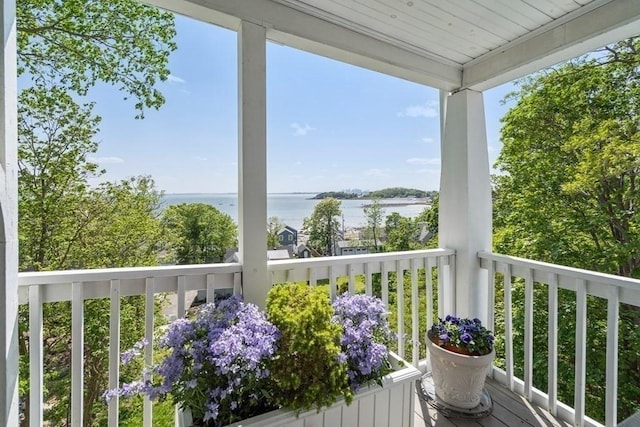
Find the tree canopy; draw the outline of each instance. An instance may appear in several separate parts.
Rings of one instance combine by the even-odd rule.
[[[304,219],[303,226],[309,236],[308,243],[318,251],[322,251],[324,255],[332,255],[334,251],[334,246],[338,236],[340,224],[338,218],[342,213],[340,208],[341,202],[333,198],[328,198],[319,202],[315,207],[310,217]]]
[[[213,206],[202,203],[185,203],[169,206],[164,210],[161,220],[169,241],[169,259],[175,260],[176,264],[197,264],[221,262],[226,250],[237,247],[237,231],[236,224],[230,216],[219,211]]]
[[[377,252],[379,248],[380,231],[385,212],[379,200],[375,198],[370,205],[364,207],[363,209],[367,222],[367,226],[365,230],[366,234],[371,236],[372,241],[370,248],[373,252]]]
[[[494,242],[498,252],[631,277],[640,277],[640,224],[638,180],[640,168],[640,39],[636,38],[621,42],[602,51],[525,79],[510,97],[516,102],[503,119],[502,136],[503,148],[495,165],[501,172],[495,178]],[[630,380],[620,384],[618,407],[620,420],[636,411],[640,392],[638,371],[640,327],[637,308],[621,305],[620,343],[620,373]],[[589,302],[587,407],[588,416],[603,420],[604,363],[602,342],[606,339],[606,301],[592,297]],[[560,305],[566,314],[560,325],[560,345],[573,349],[575,324],[575,296],[561,294]],[[560,359],[560,398],[571,403],[573,379],[562,373],[572,371],[573,360]],[[546,325],[544,291],[537,291],[536,325]],[[546,370],[534,368],[536,387],[546,385]],[[546,348],[545,335],[542,331],[534,345]],[[533,363],[542,367],[546,355],[542,351]],[[515,307],[516,328],[521,320],[519,307]]]
[[[170,53],[176,49],[174,19],[173,14],[145,5],[133,0],[68,0],[60,1],[32,0],[18,0],[16,9],[18,58],[18,74],[29,76],[35,85],[53,84],[65,90],[85,96],[90,88],[100,81],[112,85],[124,92],[124,99],[133,98],[138,117],[142,117],[145,108],[159,108],[164,102],[164,98],[155,85],[169,76],[168,61]]]
[[[94,104],[83,99],[97,83],[112,85],[133,101],[136,117],[142,118],[146,109],[160,107],[165,101],[156,84],[169,76],[168,57],[175,47],[174,15],[132,0],[66,0],[62,1],[20,0],[16,3],[18,70],[21,90],[18,96],[19,206],[19,265],[21,270],[41,270],[156,265],[163,238],[156,216],[160,195],[150,177],[129,178],[115,183],[92,184],[103,172],[90,158],[98,149],[96,137],[100,120],[93,112]],[[68,373],[70,350],[70,304],[64,302],[43,305],[44,362],[48,373],[44,378],[46,407],[45,418],[54,425],[62,425],[69,418],[70,380]],[[85,304],[85,398],[84,415],[85,425],[98,425],[105,422],[106,406],[97,403],[107,385],[108,353],[103,341],[108,323],[109,303],[104,300],[88,300]],[[142,300],[133,297],[122,300],[121,321],[129,326],[123,331],[121,344],[126,347],[140,338],[144,327],[131,319],[141,319]],[[28,321],[26,307],[20,308],[20,390],[25,409],[23,425],[29,425],[28,400],[28,337],[25,330]]]

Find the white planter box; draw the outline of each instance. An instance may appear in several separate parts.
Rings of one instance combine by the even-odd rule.
[[[347,406],[345,402],[341,400],[326,408],[322,408],[318,413],[316,409],[300,413],[297,417],[291,410],[280,409],[232,424],[228,427],[334,427],[338,426],[351,427],[413,427],[415,392],[415,381],[421,377],[421,372],[393,353],[390,353],[392,366],[396,367],[395,371],[383,378],[383,387],[376,385],[361,389],[355,396],[351,404]],[[188,415],[179,426],[188,427],[192,425]]]

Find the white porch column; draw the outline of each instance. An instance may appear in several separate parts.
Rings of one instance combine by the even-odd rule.
[[[477,317],[484,321],[487,321],[487,281],[486,272],[481,271],[477,253],[481,250],[491,251],[492,239],[492,208],[490,178],[483,99],[482,93],[469,90],[463,90],[447,97],[441,150],[442,162],[439,202],[439,247],[456,249],[456,272],[455,283],[449,294],[449,302],[445,301],[445,315],[449,309],[457,315]]]
[[[239,182],[239,258],[243,266],[242,284],[245,301],[254,303],[264,308],[269,287],[267,268],[267,227],[266,194],[267,190],[266,129],[266,31],[264,27],[248,22],[243,21],[238,35],[239,133],[239,151],[238,160]]]
[[[17,273],[18,265],[17,223],[18,219],[17,198],[17,101],[15,0],[3,0],[0,8],[3,39],[3,54],[0,60],[0,425],[11,426],[18,426],[18,309]]]

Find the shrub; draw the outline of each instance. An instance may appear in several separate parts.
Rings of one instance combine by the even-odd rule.
[[[342,326],[332,322],[333,309],[327,296],[323,291],[303,284],[284,284],[274,286],[269,293],[266,304],[267,318],[278,328],[281,333],[277,355],[269,365],[271,371],[272,395],[277,404],[299,411],[331,405],[342,395],[349,403],[353,395],[348,382],[347,369],[340,345]]]

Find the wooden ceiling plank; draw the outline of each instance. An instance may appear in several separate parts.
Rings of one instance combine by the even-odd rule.
[[[314,7],[310,1],[286,0],[274,0],[280,3],[299,7],[302,5],[306,7],[305,11],[327,21],[336,23],[345,27],[387,42],[410,48],[410,50],[419,53],[429,52],[444,59],[449,60],[457,64],[461,64],[472,58],[472,57],[457,51],[453,45],[449,46],[451,42],[447,40],[445,35],[430,28],[423,28],[419,30],[422,31],[414,36],[421,42],[413,44],[402,38],[402,35],[392,36],[388,33],[382,33],[372,21],[364,22],[360,17],[360,22],[356,23],[348,19],[344,15],[344,10],[335,9],[344,7],[343,3],[332,4],[332,0],[322,0],[323,9],[319,10]],[[432,49],[426,50],[422,42],[428,39]],[[353,7],[349,9],[353,12]],[[383,21],[378,25],[383,25]]]
[[[267,27],[267,36],[270,40],[351,64],[444,90],[450,90],[460,86],[462,80],[461,65],[450,60],[424,51],[419,53],[388,41],[383,41],[341,25],[268,0],[237,1],[233,0],[142,0],[146,3],[203,21],[215,24],[224,23],[227,28],[237,29],[242,20]]]
[[[457,29],[467,44],[474,43],[486,49],[491,49],[498,45],[505,43],[506,40],[476,24],[475,20],[469,20],[463,19],[445,8],[441,8],[437,2],[419,2],[411,8],[417,10],[415,16],[424,22],[429,23],[442,30],[448,32]]]
[[[549,17],[543,13],[525,3],[520,0],[482,0],[482,4],[486,7],[495,11],[506,19],[510,20],[524,27],[530,31],[535,29],[549,22]]]
[[[463,75],[463,86],[479,90],[487,89],[594,50],[603,46],[638,34],[640,30],[640,10],[637,0],[616,0],[609,2],[593,2],[588,10],[581,8],[576,10],[573,17],[569,17],[561,24],[552,23],[535,32],[496,51],[474,60],[464,66]]]
[[[579,7],[580,6],[571,1],[574,6],[575,5],[573,9],[569,9],[561,2],[556,1],[552,0],[524,0],[529,6],[534,8],[548,16],[554,19],[558,18],[570,12]]]
[[[495,12],[485,8],[482,4],[475,1],[463,0],[450,0],[444,3],[437,0],[426,0],[430,3],[435,1],[441,3],[441,7],[455,8],[457,14],[465,15],[469,19],[473,19],[488,29],[491,28],[497,35],[505,40],[510,41],[518,37],[527,31],[523,26],[508,20]]]
[[[366,5],[371,10],[375,10],[378,14],[371,18],[382,24],[389,26],[393,31],[387,30],[387,33],[401,40],[411,39],[415,40],[415,46],[426,51],[427,46],[423,42],[428,39],[430,45],[429,48],[436,54],[441,55],[459,63],[463,63],[479,55],[470,55],[463,50],[463,38],[454,38],[448,37],[436,28],[408,15],[399,10],[388,7],[382,2],[372,2],[368,0],[365,4],[356,0],[350,4],[358,4],[364,9]],[[343,4],[341,1],[336,2],[332,0],[334,3]],[[397,18],[390,18],[395,14]],[[489,51],[485,47],[483,51]]]

